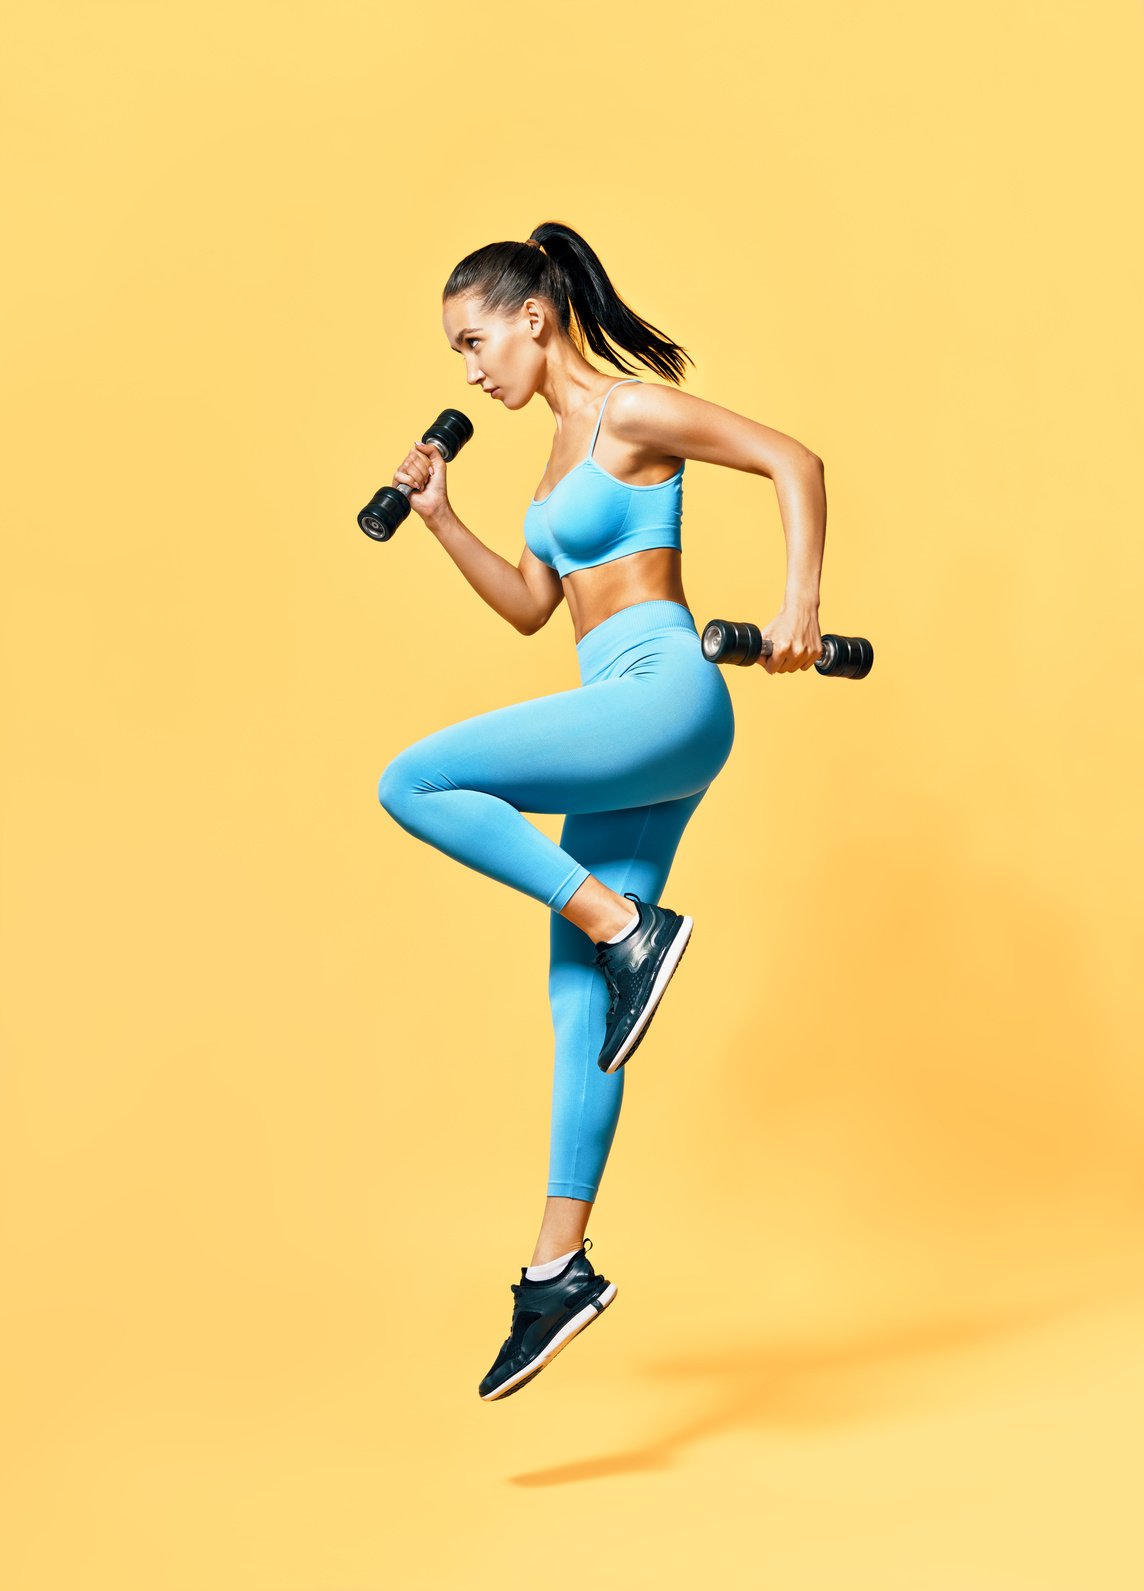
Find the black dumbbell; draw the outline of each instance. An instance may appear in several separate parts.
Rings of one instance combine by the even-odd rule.
[[[388,540],[411,511],[408,499],[414,488],[404,483],[380,488],[356,518],[363,533],[378,541]],[[474,433],[472,421],[457,409],[445,409],[421,438],[421,442],[435,446],[446,462],[451,461]]]
[[[761,656],[771,656],[773,651],[772,641],[762,636],[761,629],[753,623],[713,620],[706,625],[702,633],[701,645],[704,656],[716,664],[754,665]],[[824,634],[822,638],[823,652],[813,665],[820,674],[842,678],[861,679],[869,673],[873,662],[872,644],[863,638]]]

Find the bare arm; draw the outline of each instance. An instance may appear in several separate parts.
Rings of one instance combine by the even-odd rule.
[[[563,587],[555,571],[543,563],[525,545],[519,565],[515,567],[506,559],[483,543],[457,516],[447,501],[428,526],[468,581],[489,606],[521,633],[527,635],[534,633],[546,624],[564,596]]]
[[[609,404],[613,434],[665,463],[684,457],[770,477],[776,487],[787,549],[786,603],[817,603],[825,539],[826,507],[823,460],[798,440],[729,409],[666,385],[643,384],[620,387],[613,394]]]
[[[787,550],[787,568],[784,605],[788,607],[798,604],[818,605],[827,513],[823,462],[812,455],[805,462],[796,461],[781,467],[773,477],[778,498]]]
[[[517,568],[482,542],[456,515],[447,496],[447,465],[434,446],[416,441],[392,479],[395,486],[402,483],[414,488],[409,498],[410,507],[417,512],[483,600],[522,634],[530,635],[546,624],[565,593],[556,572],[536,558],[526,544]]]

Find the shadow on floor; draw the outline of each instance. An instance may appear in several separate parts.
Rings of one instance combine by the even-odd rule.
[[[674,1422],[639,1447],[504,1477],[507,1485],[542,1487],[671,1468],[677,1455],[705,1437],[739,1428],[831,1426],[926,1402],[925,1377],[939,1371],[942,1356],[968,1356],[998,1340],[1027,1333],[1095,1303],[1090,1289],[1080,1288],[990,1316],[969,1316],[913,1325],[837,1344],[737,1345],[664,1359],[643,1372],[666,1383],[693,1382],[708,1389],[706,1406]]]

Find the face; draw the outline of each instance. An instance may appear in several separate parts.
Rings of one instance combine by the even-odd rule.
[[[450,346],[464,359],[467,382],[492,395],[492,400],[514,410],[523,407],[536,392],[545,361],[539,336],[545,322],[545,307],[536,299],[528,299],[517,314],[511,317],[483,312],[476,298],[453,298],[443,304],[443,327]]]

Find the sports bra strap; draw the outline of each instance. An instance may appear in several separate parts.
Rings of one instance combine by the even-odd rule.
[[[642,378],[626,378],[613,385],[606,394],[601,404],[589,451],[588,458],[592,457],[603,416],[604,409],[612,391],[619,385],[625,384],[640,383]]]

